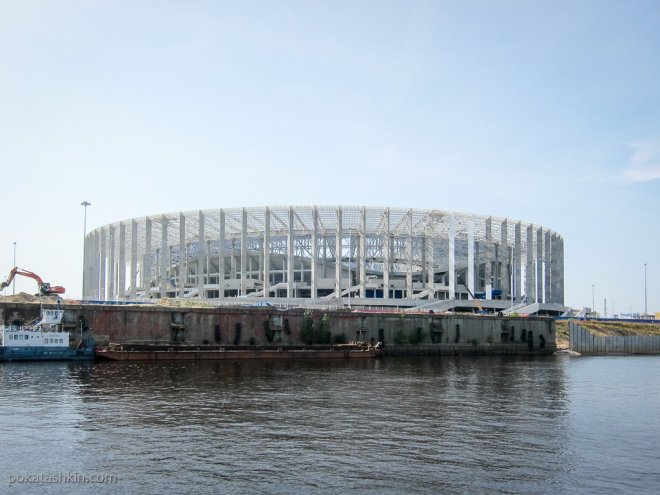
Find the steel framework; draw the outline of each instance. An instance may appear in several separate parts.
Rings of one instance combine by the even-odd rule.
[[[130,219],[99,227],[85,237],[84,275],[85,299],[118,300],[170,297],[193,297],[216,299],[235,296],[326,298],[344,297],[430,299],[479,298],[563,304],[563,238],[545,227],[502,218],[446,211],[357,206],[277,206],[215,209],[168,213]]]

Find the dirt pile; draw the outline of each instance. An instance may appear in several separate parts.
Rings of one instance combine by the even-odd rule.
[[[43,296],[33,295],[22,292],[14,295],[2,296],[0,294],[0,303],[33,303],[56,304],[59,300],[61,304],[77,304],[79,301],[63,299],[56,295],[48,296]]]
[[[172,307],[179,308],[192,308],[196,307],[203,308],[212,308],[216,306],[203,301],[188,299],[164,298],[159,300],[156,304],[160,306]]]

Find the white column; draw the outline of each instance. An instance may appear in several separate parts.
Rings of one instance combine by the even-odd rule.
[[[151,298],[152,264],[152,223],[151,219],[147,217],[145,221],[145,246],[142,270],[141,271],[141,280],[142,278],[141,286],[145,292],[145,298]]]
[[[314,299],[317,297],[317,273],[318,251],[318,211],[315,206],[312,213],[313,227],[311,249],[311,298]]]
[[[508,241],[508,223],[506,219],[501,223],[500,252],[501,267],[500,272],[500,287],[502,295],[502,299],[505,300],[510,296],[509,292],[510,288],[510,275],[508,270],[509,260],[508,252],[509,254]]]
[[[455,214],[451,212],[451,216],[449,222],[448,247],[448,255],[449,299],[456,299],[456,288],[455,283],[456,279],[455,270],[455,233],[456,229],[455,222]]]
[[[271,216],[270,209],[266,207],[265,212],[263,242],[263,292],[264,298],[269,298],[270,280],[270,224]]]
[[[558,263],[559,267],[559,276],[557,296],[558,296],[558,304],[564,304],[564,245],[563,238],[559,237],[559,254],[558,252],[559,259]]]
[[[118,286],[117,288],[118,300],[125,300],[126,284],[126,227],[124,223],[120,221],[119,236],[119,250],[118,273]]]
[[[183,212],[180,212],[179,217],[179,271],[178,294],[178,298],[184,298],[185,294],[185,287],[188,281],[188,266],[187,259],[188,257],[186,239],[186,218]]]
[[[514,236],[514,242],[513,259],[512,261],[514,266],[513,270],[514,276],[514,300],[518,301],[522,293],[521,288],[521,251],[522,253],[521,244],[521,223],[519,222],[515,225]]]
[[[223,299],[225,292],[225,241],[226,243],[225,234],[225,211],[221,209],[219,217],[219,238],[218,261],[218,275],[219,293],[219,297]]]
[[[137,296],[137,266],[138,262],[137,258],[138,254],[138,226],[136,221],[132,219],[131,228],[131,251],[130,274],[130,296],[131,300],[135,300]]]
[[[413,298],[412,270],[413,258],[413,225],[412,210],[409,210],[407,214],[408,220],[408,230],[406,238],[406,298]]]
[[[335,255],[336,259],[335,268],[335,273],[336,297],[341,299],[341,284],[342,272],[341,268],[342,264],[342,212],[341,208],[337,208],[337,226],[335,246]]]
[[[534,242],[533,229],[532,225],[527,226],[526,239],[526,256],[527,260],[526,267],[526,282],[525,291],[528,303],[535,302],[535,276],[533,263],[534,257]]]
[[[385,230],[383,244],[384,253],[383,268],[383,296],[385,299],[389,299],[390,283],[391,251],[391,247],[390,218],[390,208],[387,208],[385,214]]]
[[[424,238],[424,243],[426,263],[425,266],[426,266],[427,274],[426,285],[427,289],[433,290],[435,286],[434,279],[434,273],[435,269],[434,264],[434,254],[435,240],[434,236],[430,235],[426,235]],[[432,291],[430,295],[429,294],[429,299],[435,298],[435,291]]]
[[[168,239],[168,219],[164,214],[161,218],[161,238],[160,261],[159,287],[161,298],[166,298],[167,294],[168,280],[167,281],[168,273],[169,252]]]
[[[248,265],[248,246],[247,223],[247,212],[246,208],[242,208],[241,221],[241,249],[240,253],[241,269],[240,281],[241,288],[240,295],[246,295],[246,285]]]
[[[236,239],[232,238],[230,242],[231,247],[230,248],[230,279],[233,281],[237,280],[237,271],[236,250],[237,252],[236,243]],[[240,263],[240,257],[239,260]]]
[[[205,246],[206,246],[205,263],[204,261],[206,278],[205,279],[205,284],[209,285],[211,284],[212,264],[212,260],[211,256],[212,250],[212,246],[211,248],[212,242],[210,238],[206,239]],[[206,291],[205,296],[206,298]]]
[[[321,278],[327,278],[327,266],[328,244],[328,236],[324,234],[321,238],[322,240],[322,247],[321,270]]]
[[[359,277],[359,293],[361,298],[366,298],[366,267],[365,263],[366,255],[366,210],[363,206],[360,213],[359,230],[359,257],[358,261]]]
[[[100,251],[99,274],[99,290],[98,299],[102,301],[106,300],[106,276],[108,253],[108,234],[105,228],[101,228]]]
[[[485,294],[485,299],[489,300],[492,299],[492,289],[493,285],[492,280],[492,253],[493,249],[492,236],[492,220],[490,216],[486,221],[485,225],[486,237],[484,244],[485,256],[485,268],[484,272],[485,276],[484,280]]]
[[[93,234],[84,232],[83,255],[83,278],[81,295],[82,299],[89,299],[88,295],[89,289],[93,284],[91,279],[93,267],[91,263],[92,259],[93,239]]]
[[[294,289],[293,285],[294,273],[294,257],[295,253],[294,246],[294,209],[290,205],[288,215],[288,232],[287,255],[287,297],[290,298],[294,297]]]
[[[257,265],[255,270],[256,274],[256,280],[262,283],[263,281],[262,277],[263,273],[263,267],[262,269],[263,259],[263,238],[260,239],[255,236],[254,241],[257,245],[256,249],[258,254],[255,257],[254,261]]]
[[[109,233],[108,246],[109,250],[108,261],[109,265],[108,274],[108,300],[114,300],[116,296],[116,292],[115,275],[116,271],[115,250],[115,230],[114,226],[110,226]]]
[[[550,231],[546,230],[545,235],[544,265],[545,269],[545,297],[544,302],[548,303],[552,302],[551,275],[551,236]]]
[[[538,228],[536,232],[537,236],[536,245],[536,287],[536,302],[544,302],[543,291],[544,286],[543,273],[543,239],[542,228]]]
[[[474,292],[474,262],[475,258],[474,253],[474,226],[471,220],[468,222],[468,226],[467,267],[467,277],[466,284],[468,291],[468,299],[472,300]]]
[[[474,291],[480,290],[481,288],[479,277],[479,261],[481,258],[481,250],[483,245],[478,241],[474,240],[474,261],[473,266],[474,274],[473,281]]]
[[[563,242],[559,235],[553,234],[551,238],[551,303],[564,304],[563,291]]]
[[[205,298],[205,278],[206,256],[206,248],[205,225],[205,214],[200,209],[199,214],[199,230],[198,228],[199,238],[198,256],[197,265],[197,276],[198,298]]]
[[[94,270],[95,248],[94,244],[95,240],[95,235],[92,233],[85,233],[83,250],[84,248],[83,263],[83,275],[82,298],[85,299],[90,299],[90,296],[93,292],[92,288],[94,287]]]
[[[100,300],[99,292],[100,270],[100,257],[101,253],[100,244],[100,235],[98,230],[93,233],[93,243],[91,255],[92,259],[90,283],[89,281],[86,285],[87,294],[84,299],[93,299]]]

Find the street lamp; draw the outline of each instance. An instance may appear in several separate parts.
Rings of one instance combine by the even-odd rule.
[[[646,315],[648,314],[647,303],[647,263],[644,263],[644,314]]]
[[[82,294],[82,299],[86,298],[85,297],[85,279],[86,257],[86,227],[87,207],[91,205],[91,203],[87,201],[83,201],[80,205],[84,207],[84,217],[83,240],[83,271]]]

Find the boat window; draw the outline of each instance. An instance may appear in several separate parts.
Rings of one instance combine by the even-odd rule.
[[[24,337],[24,340],[28,340],[28,336],[27,333]]]

